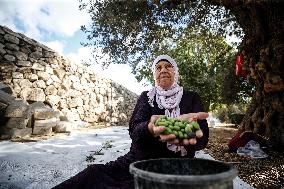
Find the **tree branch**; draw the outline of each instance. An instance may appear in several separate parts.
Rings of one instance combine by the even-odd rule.
[[[241,5],[245,5],[260,4],[265,3],[269,1],[274,1],[272,0],[207,0],[209,3],[217,6],[223,6],[229,9],[233,8],[235,6]],[[282,1],[280,0],[274,0],[275,2],[276,3]]]

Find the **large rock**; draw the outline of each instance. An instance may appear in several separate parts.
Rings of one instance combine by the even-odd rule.
[[[44,81],[42,80],[38,80],[34,82],[33,85],[33,86],[38,88],[45,89],[46,87],[46,85]],[[36,76],[36,75],[35,74],[35,76]]]
[[[22,129],[26,128],[27,124],[28,124],[29,118],[16,117],[16,118],[13,117],[9,119],[6,125],[7,128],[13,128]]]
[[[2,83],[0,83],[0,91],[3,91],[9,94],[13,94],[13,93],[12,89],[8,86]],[[1,94],[0,93],[0,95],[1,95]]]
[[[32,65],[33,64],[29,61],[24,60],[22,61],[17,61],[15,64],[19,66],[26,67],[31,67]]]
[[[8,136],[12,138],[16,138],[17,137],[22,138],[28,136],[32,134],[32,128],[26,128],[20,129],[14,128],[12,129],[3,127],[1,128],[0,126],[0,131],[1,135],[6,136]]]
[[[7,93],[1,90],[0,91],[0,102],[7,105],[11,104],[15,99],[16,98]]]
[[[35,108],[34,115],[34,119],[37,120],[44,120],[52,118],[59,118],[60,114],[58,111],[55,111],[51,108],[37,108],[36,110]]]
[[[50,103],[52,106],[52,107],[56,107],[59,103],[61,99],[61,97],[57,95],[50,95],[46,97],[46,101]]]
[[[9,41],[10,42],[15,44],[19,44],[19,39],[13,35],[9,34],[5,34],[4,36],[5,40]]]
[[[71,109],[71,110],[66,108],[64,109],[62,109],[61,112],[66,116],[69,121],[76,121],[81,120],[77,110],[75,109]]]
[[[52,132],[52,127],[35,127],[32,132],[33,135],[50,135]]]
[[[9,119],[9,118],[4,117],[6,110],[6,109],[8,105],[4,104],[5,103],[0,102],[0,127],[6,125],[6,124]]]
[[[60,119],[58,118],[49,118],[51,119],[39,120],[35,120],[34,123],[33,133],[31,134],[38,135],[48,135],[52,133],[52,127],[55,127],[60,121]]]
[[[5,112],[8,105],[1,102],[0,103],[0,116],[3,115],[5,115]],[[1,112],[4,112],[2,115]]]
[[[60,69],[54,69],[54,75],[55,73],[57,77],[61,80],[63,80],[65,73],[65,71]]]
[[[57,90],[54,85],[50,85],[46,87],[45,90],[45,95],[48,95],[46,96],[51,95],[56,95],[57,94]]]
[[[14,101],[8,106],[6,110],[5,117],[11,117],[16,118],[23,117],[27,117],[27,111],[29,107],[28,103],[26,101],[20,100],[16,100]]]
[[[37,74],[39,79],[43,79],[42,80],[46,81],[50,78],[50,74],[47,73],[42,71],[38,71]]]
[[[67,133],[71,132],[73,127],[71,122],[65,121],[60,121],[56,126],[52,127],[52,130],[57,133],[64,133],[69,132]]]
[[[32,109],[43,108],[47,106],[43,103],[44,102],[39,101],[37,102],[33,102],[35,103],[30,104],[30,106]]]
[[[39,127],[52,127],[57,125],[60,120],[60,119],[56,117],[52,117],[54,118],[51,118],[43,120],[35,120],[34,123],[34,128]]]
[[[79,97],[74,97],[76,98],[68,99],[67,103],[69,107],[70,108],[79,107],[83,106],[83,100]]]
[[[4,54],[4,58],[8,61],[13,62],[16,60],[15,56],[7,54],[5,56]]]
[[[45,101],[45,99],[46,97],[44,92],[43,89],[38,88],[34,88],[30,91],[29,95],[28,95],[26,100],[35,101]]]

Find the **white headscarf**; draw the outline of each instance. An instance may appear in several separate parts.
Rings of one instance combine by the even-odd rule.
[[[150,106],[154,107],[154,99],[156,95],[156,104],[157,102],[159,108],[161,109],[165,109],[165,114],[166,116],[174,118],[179,116],[180,114],[180,110],[179,106],[183,93],[183,89],[182,87],[178,85],[178,80],[179,74],[177,65],[174,59],[167,55],[159,55],[154,61],[152,66],[152,70],[155,80],[155,85],[147,94],[149,101]],[[169,90],[165,90],[159,86],[158,85],[155,76],[156,64],[162,60],[166,60],[173,66],[175,75],[174,78],[174,82],[172,86],[171,86]],[[187,153],[184,147],[171,144],[167,144],[168,149],[177,152],[177,151],[181,151],[182,156],[187,154]]]
[[[154,104],[153,104],[155,96],[156,96],[156,101],[160,109],[165,109],[165,114],[166,116],[174,118],[179,116],[180,115],[180,111],[179,104],[181,100],[181,98],[183,94],[183,88],[178,85],[178,80],[179,74],[177,65],[174,59],[167,55],[159,55],[154,61],[152,66],[152,70],[155,80],[155,87],[152,88],[147,94],[149,100],[149,104],[154,108]],[[175,75],[174,78],[174,82],[172,86],[171,86],[169,90],[165,90],[159,86],[158,85],[155,76],[155,72],[156,64],[162,60],[166,60],[173,66]]]

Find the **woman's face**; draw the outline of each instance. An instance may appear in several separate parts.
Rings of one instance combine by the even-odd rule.
[[[174,78],[175,74],[173,66],[167,61],[161,60],[156,64],[155,71],[155,78],[158,85],[159,86],[164,89],[167,90],[172,86],[174,82]]]

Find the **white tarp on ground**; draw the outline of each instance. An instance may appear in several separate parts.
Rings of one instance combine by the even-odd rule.
[[[77,130],[71,133],[69,136],[60,134],[50,139],[36,142],[31,142],[19,143],[7,141],[0,142],[0,189],[48,189],[62,182],[87,167],[88,164],[95,163],[104,163],[113,160],[129,151],[131,141],[129,137],[127,127],[108,127],[100,129]],[[253,188],[237,177],[234,181],[234,189],[246,189]],[[205,154],[202,150],[196,153],[196,157],[202,158],[213,159],[209,154]],[[85,161],[86,159],[93,160],[92,162]],[[92,155],[95,153],[99,153],[101,155]]]

